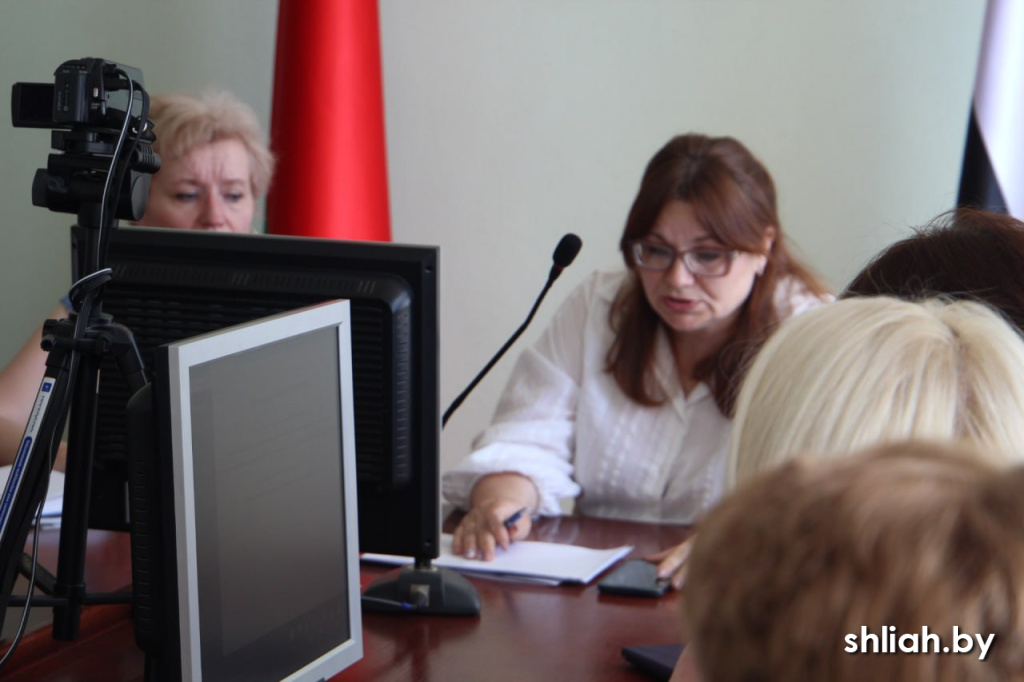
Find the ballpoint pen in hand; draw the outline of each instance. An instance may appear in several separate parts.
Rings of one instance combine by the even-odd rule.
[[[523,515],[528,511],[528,507],[523,507],[504,520],[503,524],[508,531],[511,532],[513,528]]]

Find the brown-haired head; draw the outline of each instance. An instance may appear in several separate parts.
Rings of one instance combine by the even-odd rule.
[[[1020,329],[1024,329],[1024,287],[1020,280],[1024,267],[1024,222],[1003,214],[970,208],[958,208],[942,214],[928,224],[915,230],[915,234],[888,247],[869,262],[846,288],[842,297],[888,295],[910,299],[926,298],[940,295],[953,298],[978,300],[998,309]]]
[[[742,309],[730,342],[698,365],[695,378],[708,383],[723,414],[730,415],[745,358],[779,321],[774,299],[779,280],[792,277],[800,281],[808,291],[820,295],[827,290],[789,251],[780,223],[774,181],[762,163],[741,143],[732,137],[712,137],[694,133],[673,137],[649,160],[619,243],[626,266],[632,271],[631,278],[613,306],[611,322],[617,336],[608,356],[608,367],[622,390],[637,403],[654,406],[666,398],[657,394],[653,380],[653,357],[660,320],[648,303],[636,275],[630,243],[649,234],[664,206],[674,200],[690,203],[700,224],[726,248],[762,254],[765,242],[770,244],[766,264]]]
[[[703,518],[691,555],[684,593],[685,621],[691,648],[705,679],[717,682],[811,680],[989,681],[1024,680],[1024,534],[1019,529],[1024,513],[1024,467],[1008,470],[995,464],[997,456],[961,446],[919,442],[892,444],[840,460],[807,459],[782,465],[741,487]],[[916,635],[921,646],[924,626],[938,638],[929,639],[930,653],[872,653],[873,643],[862,635],[873,634],[880,651],[883,631],[898,643],[902,635]],[[994,635],[984,660],[979,660],[981,645],[974,639],[970,654],[934,653],[935,646],[953,648],[953,626],[972,637]]]

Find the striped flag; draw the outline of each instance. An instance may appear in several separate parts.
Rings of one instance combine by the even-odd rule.
[[[377,0],[279,0],[271,132],[271,146],[279,162],[267,201],[267,230],[272,233],[346,239],[390,241],[390,232],[378,7]]]
[[[1024,0],[988,0],[963,164],[957,204],[961,206],[975,206],[1009,214],[1019,219],[1024,219]]]

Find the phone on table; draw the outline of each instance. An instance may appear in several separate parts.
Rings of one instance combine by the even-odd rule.
[[[598,583],[599,593],[606,594],[654,598],[663,596],[669,588],[670,583],[668,579],[660,579],[657,575],[657,565],[642,559],[632,559],[624,561]]]

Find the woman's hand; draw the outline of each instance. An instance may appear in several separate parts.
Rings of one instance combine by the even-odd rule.
[[[658,577],[662,579],[669,579],[673,589],[681,589],[685,581],[688,558],[694,537],[692,536],[677,546],[644,558],[658,564]]]
[[[471,495],[472,506],[453,533],[453,553],[471,559],[494,560],[496,547],[507,549],[512,541],[526,539],[531,529],[533,511],[537,508],[539,499],[536,488],[531,480],[521,475],[512,473],[502,473],[484,476],[476,484]],[[518,519],[506,526],[506,522],[519,514]]]
[[[495,559],[496,547],[507,549],[512,541],[525,538],[529,533],[532,525],[529,510],[524,511],[518,520],[506,527],[503,522],[513,516],[523,508],[518,501],[497,499],[482,505],[474,506],[461,521],[453,535],[453,553],[467,558],[488,561]]]

